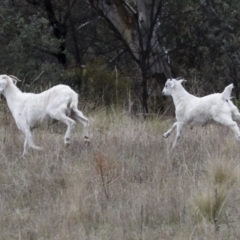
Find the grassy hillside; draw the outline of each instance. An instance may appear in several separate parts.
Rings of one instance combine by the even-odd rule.
[[[35,131],[36,144],[44,147],[43,151],[30,150],[29,155],[25,158],[19,158],[23,149],[23,139],[9,113],[1,115],[0,136],[0,210],[1,214],[0,223],[0,239],[52,239],[56,240],[77,239],[101,240],[110,239],[138,240],[169,239],[240,239],[240,202],[239,173],[240,143],[236,142],[233,133],[220,126],[214,126],[198,127],[186,130],[178,148],[171,154],[170,149],[175,134],[166,139],[161,136],[171,125],[174,119],[167,119],[155,118],[144,121],[139,118],[129,116],[122,112],[100,110],[93,113],[85,114],[89,117],[91,124],[91,143],[88,147],[83,144],[81,126],[77,126],[74,132],[72,142],[69,148],[64,148],[63,141],[65,127],[60,124],[49,127],[41,127]]]

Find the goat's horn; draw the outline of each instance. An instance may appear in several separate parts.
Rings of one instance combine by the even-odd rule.
[[[17,81],[21,82],[21,80],[20,80],[15,76],[11,75],[7,75],[10,77],[16,80]]]
[[[176,80],[180,80],[184,78],[181,77],[177,77]]]

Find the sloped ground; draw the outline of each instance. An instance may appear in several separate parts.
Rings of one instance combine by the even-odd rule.
[[[31,150],[26,158],[19,158],[23,149],[23,138],[15,126],[10,115],[1,114],[0,139],[0,239],[54,239],[58,240],[73,239],[89,239],[93,240],[118,239],[152,239],[240,239],[240,190],[238,180],[239,176],[234,184],[228,185],[228,195],[220,214],[214,216],[218,226],[201,215],[198,207],[195,203],[195,196],[200,192],[213,184],[211,179],[208,175],[208,167],[219,163],[224,164],[231,163],[230,167],[235,171],[239,169],[240,149],[240,143],[235,141],[233,134],[225,128],[218,126],[197,127],[191,130],[187,129],[177,149],[171,153],[170,149],[175,134],[167,139],[162,138],[162,133],[169,128],[173,120],[164,120],[160,118],[156,118],[143,121],[139,118],[127,116],[124,112],[108,112],[102,110],[88,115],[91,123],[91,143],[88,147],[83,143],[81,126],[77,126],[74,132],[71,147],[65,148],[63,144],[64,127],[60,124],[50,127],[41,127],[35,131],[35,139],[37,144],[44,147],[44,151]]]

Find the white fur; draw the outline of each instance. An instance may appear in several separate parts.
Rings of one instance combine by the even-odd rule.
[[[63,85],[58,85],[51,88],[50,89],[38,94],[30,93],[24,93],[19,90],[15,85],[15,79],[11,76],[4,75],[0,75],[0,91],[5,97],[7,101],[8,106],[15,120],[17,127],[24,133],[25,137],[23,156],[27,153],[28,147],[31,147],[40,151],[41,147],[35,145],[33,140],[32,129],[44,120],[48,118],[57,120],[67,125],[67,129],[66,133],[64,137],[64,144],[69,145],[70,141],[71,131],[76,121],[82,123],[84,127],[84,136],[87,141],[89,136],[85,135],[89,131],[85,127],[88,127],[88,119],[83,116],[82,112],[78,110],[78,97],[77,93],[72,90],[69,86]]]
[[[175,107],[175,112],[177,121],[173,125],[163,136],[166,138],[171,134],[174,129],[177,131],[175,140],[172,146],[172,149],[175,148],[182,133],[183,127],[187,124],[191,125],[201,124],[205,124],[214,121],[230,128],[234,133],[237,140],[240,140],[240,131],[238,126],[236,122],[240,120],[240,114],[237,108],[230,99],[231,98],[231,94],[233,87],[233,83],[227,86],[222,93],[216,93],[202,97],[197,97],[188,93],[183,87],[181,83],[187,80],[168,79],[162,92],[165,95],[171,95],[173,99]]]

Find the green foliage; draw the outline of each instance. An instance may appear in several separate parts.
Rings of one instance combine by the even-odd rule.
[[[206,219],[212,223],[222,220],[224,215],[227,203],[227,199],[231,191],[233,186],[238,180],[239,171],[237,167],[235,162],[231,160],[221,159],[211,159],[206,165],[206,174],[207,178],[204,187],[200,188],[194,198],[194,203],[197,208],[199,215],[205,219]],[[218,227],[218,225],[215,226]]]
[[[240,100],[235,98],[232,99],[234,103],[237,107],[239,110],[240,108]]]
[[[61,68],[57,63],[55,59],[51,54],[57,51],[60,41],[52,36],[52,30],[48,23],[48,20],[38,14],[27,15],[23,12],[18,12],[18,14],[13,14],[14,10],[7,8],[0,9],[0,16],[2,24],[0,27],[0,38],[5,40],[0,48],[3,56],[0,66],[2,72],[12,74],[17,76],[21,79],[25,79],[25,83],[30,84],[32,80],[38,76],[43,71],[45,76],[50,82],[57,78],[55,74],[57,74]]]
[[[238,69],[240,62],[240,42],[238,41],[240,34],[239,14],[240,2],[235,0],[227,1],[217,0],[211,6],[216,14],[216,16],[213,15],[209,18],[207,14],[199,4],[199,1],[183,1],[181,5],[177,5],[177,3],[171,2],[171,10],[169,14],[172,21],[177,23],[169,30],[166,39],[166,44],[172,51],[172,55],[171,53],[173,69],[176,75],[185,77],[190,80],[195,78],[199,81],[203,82],[202,86],[204,93],[209,93],[217,91],[222,91],[226,84],[233,82],[236,88],[236,97],[240,97],[239,87],[237,81],[240,77]],[[169,21],[165,26],[169,28]]]
[[[122,40],[116,37],[111,30],[91,7],[83,1],[78,1],[67,15],[66,26],[65,53],[67,57],[67,66],[62,73],[63,67],[58,63],[56,55],[63,40],[55,37],[45,9],[41,7],[44,1],[40,0],[34,3],[17,0],[15,1],[4,1],[0,10],[0,45],[1,57],[0,68],[2,73],[16,74],[28,84],[43,71],[45,84],[63,82],[78,88],[87,99],[94,100],[96,104],[108,104],[122,102],[130,88],[129,74],[123,72],[119,73],[119,69],[126,69],[130,66],[135,66],[133,57],[128,55]],[[182,76],[189,80],[190,85],[199,85],[201,89],[201,95],[218,91],[222,91],[226,84],[233,82],[235,86],[235,98],[240,99],[239,71],[240,57],[240,23],[239,18],[240,2],[236,0],[225,1],[215,0],[211,6],[216,14],[209,17],[204,9],[197,0],[191,1],[187,0],[179,1],[170,0],[162,6],[156,28],[161,46],[169,51],[171,68],[174,76]],[[70,4],[63,2],[51,1],[56,18],[61,24]],[[149,97],[149,108],[156,112],[161,108],[155,98],[151,101]],[[90,60],[97,56],[110,64],[111,71],[105,69],[110,66],[98,60],[94,63]],[[129,1],[132,7],[136,9],[136,1]],[[86,69],[78,68],[80,64],[87,64]],[[137,93],[138,97],[142,88],[139,88]],[[34,82],[41,85],[43,81]],[[115,72],[114,65],[118,66]]]
[[[206,168],[209,180],[216,186],[217,185],[226,185],[229,187],[230,187],[236,183],[238,181],[239,171],[234,162],[230,159],[228,159],[228,161],[221,159],[216,159],[218,160],[213,160],[209,161]]]
[[[110,70],[106,68],[106,64],[100,59],[96,59],[85,66],[70,70],[70,69],[63,71],[62,78],[67,79],[74,79],[78,79],[78,81],[81,81],[81,96],[85,98],[88,102],[92,102],[95,107],[103,104],[104,105],[109,106],[113,104],[123,104],[127,97],[131,88],[131,81],[120,72],[116,67]]]
[[[119,73],[117,68],[110,70],[106,69],[102,61],[97,59],[87,65],[85,70],[83,72],[83,92],[85,96],[89,99],[96,99],[104,104],[108,106],[112,104],[116,104],[120,103],[124,100],[126,100],[130,87],[130,81],[120,73]]]
[[[213,189],[204,189],[198,193],[195,198],[195,203],[198,208],[199,214],[203,217],[208,220],[212,223],[222,217],[226,205],[226,201],[228,194],[227,188],[223,186],[220,188],[215,188],[215,192]]]

